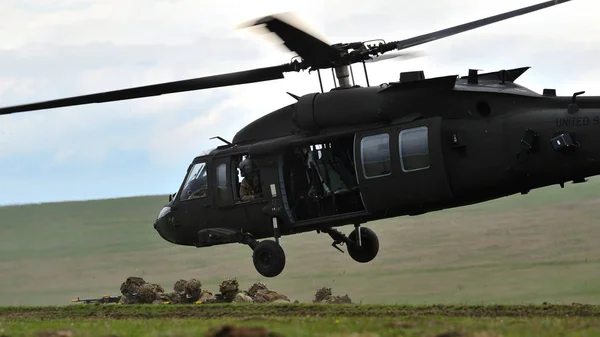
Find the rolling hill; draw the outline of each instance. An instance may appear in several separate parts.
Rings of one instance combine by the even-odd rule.
[[[301,302],[311,301],[316,289],[324,286],[332,287],[334,294],[349,294],[354,302],[427,304],[436,303],[590,303],[600,303],[600,230],[600,180],[592,179],[584,184],[566,184],[564,190],[557,186],[536,190],[525,196],[517,195],[477,205],[436,212],[416,217],[403,217],[366,224],[378,233],[381,245],[379,256],[369,264],[359,264],[333,248],[328,235],[312,233],[284,237],[281,242],[287,254],[286,270],[276,279],[264,279],[253,268],[250,249],[238,244],[200,249],[174,246],[162,240],[154,231],[152,224],[167,196],[154,196],[75,202],[50,203],[0,207],[0,305],[34,305],[69,304],[71,297],[95,297],[107,294],[119,295],[119,285],[129,276],[140,276],[151,282],[159,283],[169,290],[177,279],[197,278],[211,292],[218,292],[218,283],[225,278],[236,277],[244,289],[256,280]],[[350,227],[341,230],[349,234]]]

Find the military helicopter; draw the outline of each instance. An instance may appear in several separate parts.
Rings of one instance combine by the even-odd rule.
[[[361,263],[372,261],[379,253],[379,239],[372,230],[361,225],[374,220],[406,215],[413,216],[428,212],[478,203],[546,186],[568,182],[580,183],[600,171],[600,97],[559,96],[554,89],[545,89],[541,95],[514,83],[529,67],[485,73],[470,69],[466,76],[454,75],[426,79],[423,71],[402,72],[398,81],[369,86],[365,62],[383,60],[387,52],[404,49],[570,1],[545,2],[431,33],[395,42],[376,41],[328,44],[274,15],[252,22],[278,35],[289,49],[298,55],[290,63],[264,68],[2,108],[0,114],[122,100],[195,90],[281,79],[285,72],[306,70],[318,72],[321,91],[300,96],[289,94],[297,101],[261,117],[239,130],[231,141],[218,137],[224,144],[192,160],[181,186],[159,213],[153,227],[166,241],[179,245],[201,247],[234,243],[251,247],[255,269],[264,277],[275,277],[284,270],[286,257],[279,239],[283,236],[312,231],[331,235],[335,249],[344,243],[351,258]],[[352,66],[362,62],[367,82],[366,88],[354,84]],[[321,71],[331,68],[336,87],[328,92],[322,90]],[[354,230],[347,236],[335,228],[354,224]]]

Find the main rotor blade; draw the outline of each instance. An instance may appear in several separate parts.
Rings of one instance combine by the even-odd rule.
[[[292,64],[284,64],[284,65],[261,68],[251,70],[229,73],[204,77],[137,87],[106,92],[72,97],[40,102],[15,106],[0,108],[0,115],[8,114],[27,111],[38,110],[94,103],[100,103],[123,100],[154,96],[165,94],[189,91],[235,85],[280,79],[284,78],[283,72],[294,70]]]
[[[572,0],[552,0],[527,7],[482,19],[453,27],[422,35],[404,40],[392,42],[385,45],[383,52],[395,49],[399,50],[404,49],[429,42],[464,32],[507,19],[522,15],[567,2]]]
[[[380,54],[382,55],[372,57],[371,59],[365,60],[365,62],[372,63],[390,59],[400,59],[407,60],[421,57],[425,56],[425,52],[391,52],[393,53],[384,54]]]
[[[276,34],[283,42],[283,43],[289,50],[294,52],[303,59],[304,63],[316,67],[324,65],[328,66],[332,62],[338,60],[341,56],[340,51],[322,40],[316,37],[284,20],[284,13],[274,15],[270,15],[255,21],[252,25],[256,26],[264,24],[269,31]],[[291,15],[285,15],[291,17],[287,19],[292,19]]]

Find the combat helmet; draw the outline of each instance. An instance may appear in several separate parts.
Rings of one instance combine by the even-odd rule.
[[[241,176],[243,177],[247,177],[251,175],[256,167],[250,157],[251,156],[247,156],[246,158],[239,163],[238,167],[240,171]]]

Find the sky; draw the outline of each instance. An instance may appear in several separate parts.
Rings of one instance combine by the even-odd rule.
[[[374,39],[399,40],[538,3],[543,0],[462,1],[438,0],[423,1],[401,0],[342,1],[338,0],[273,1],[132,0],[1,0],[0,8],[0,106],[5,106],[218,74],[286,63],[295,55],[254,30],[238,28],[240,24],[272,13],[292,12],[328,43],[349,42]],[[278,108],[294,102],[286,91],[299,95],[320,91],[317,74],[287,73],[281,80],[124,101],[62,108],[0,116],[0,205],[176,193],[192,158],[221,144],[213,135],[229,139],[246,124]],[[587,95],[600,95],[600,67],[596,64],[600,50],[600,3],[596,0],[573,1],[458,35],[408,49],[424,53],[424,57],[408,60],[389,60],[368,65],[370,85],[397,80],[401,71],[424,70],[426,76],[466,75],[470,67],[487,72],[524,66],[533,67],[516,82],[540,93],[545,88],[555,88],[560,96],[585,89]],[[357,84],[366,85],[361,67],[354,67]],[[333,83],[330,76],[324,76],[325,91],[331,89]]]

